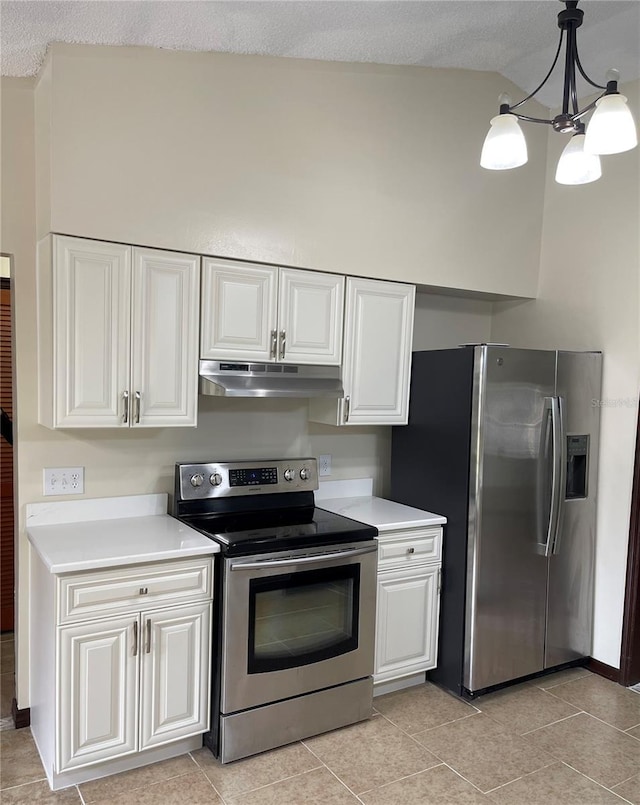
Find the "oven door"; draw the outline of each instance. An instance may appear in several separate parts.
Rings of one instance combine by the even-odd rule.
[[[371,541],[319,548],[225,559],[221,712],[225,714],[319,690],[369,676],[373,673],[375,632],[377,541]]]

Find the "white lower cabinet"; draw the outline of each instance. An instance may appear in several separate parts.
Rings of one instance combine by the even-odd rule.
[[[40,618],[32,628],[32,650],[39,664],[32,671],[32,729],[52,789],[63,787],[192,750],[191,741],[209,728],[211,664],[210,632],[212,615],[213,565],[209,557],[55,576],[43,571],[41,562],[34,556],[32,572],[32,611]],[[167,602],[171,586],[180,602],[172,605]],[[101,603],[99,608],[87,607],[89,598]],[[117,573],[122,573],[123,584],[115,584]]]
[[[381,533],[378,538],[379,548],[376,624],[376,645],[374,683],[386,682],[434,668],[437,664],[442,528],[429,528]]]
[[[56,764],[58,771],[64,770],[135,752],[138,746],[138,657],[132,651],[134,628],[130,616],[60,628],[58,636],[59,666],[59,737]],[[134,623],[137,628],[139,621],[137,617]]]
[[[211,604],[207,603],[150,613],[142,618],[143,623],[141,644],[140,748],[144,749],[207,730],[209,726],[209,671]]]
[[[58,761],[59,771],[128,754],[206,730],[208,726],[208,684],[210,616],[211,604],[205,603],[141,614],[133,618],[119,618],[59,628],[60,679],[60,735]]]

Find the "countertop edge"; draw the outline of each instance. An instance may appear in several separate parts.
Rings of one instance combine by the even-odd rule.
[[[118,567],[127,567],[142,564],[152,564],[175,560],[184,560],[200,556],[214,555],[219,552],[219,547],[213,542],[211,546],[184,548],[173,551],[166,551],[161,554],[140,554],[116,557],[99,560],[90,560],[75,562],[60,562],[52,564],[34,547],[44,564],[52,575],[59,575],[68,573],[110,569]]]

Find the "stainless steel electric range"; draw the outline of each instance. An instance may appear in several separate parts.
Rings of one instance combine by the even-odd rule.
[[[313,491],[318,487],[315,458],[176,464],[173,515],[221,545],[216,567],[211,728],[204,742],[224,763],[368,718],[372,711],[372,678],[374,659],[377,529],[315,507]]]

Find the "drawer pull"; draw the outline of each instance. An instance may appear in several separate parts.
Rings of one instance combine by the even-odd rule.
[[[410,547],[407,549],[407,553],[410,554],[414,554],[415,552],[415,547]]]
[[[141,587],[139,591],[140,596],[141,595],[145,595],[148,594],[148,587]]]
[[[151,623],[150,619],[147,619],[146,624],[146,653],[149,654],[151,650]]]
[[[133,656],[137,656],[138,652],[138,622],[134,620],[133,627],[133,637],[134,641],[133,650]]]

